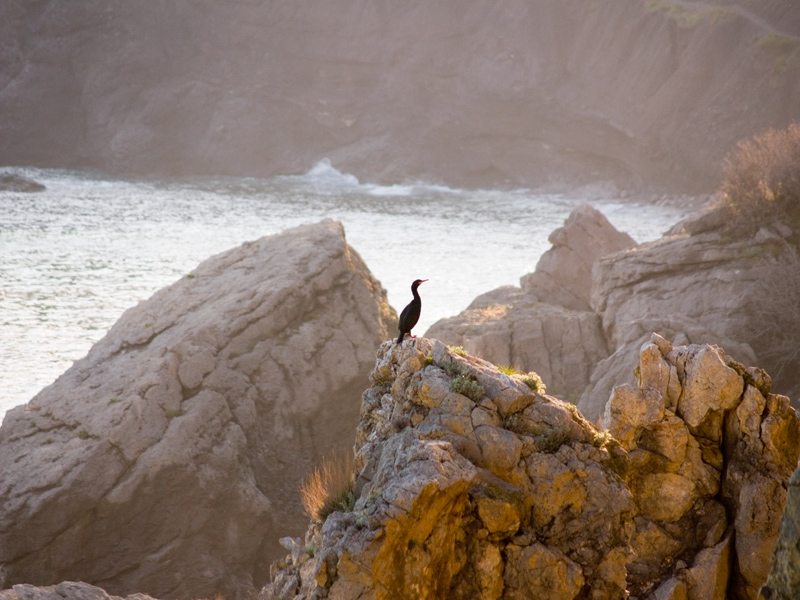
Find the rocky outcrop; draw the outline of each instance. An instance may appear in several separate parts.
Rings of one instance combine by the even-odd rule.
[[[800,390],[800,377],[792,366],[796,361],[800,319],[790,299],[800,294],[800,234],[787,224],[777,222],[748,236],[733,236],[725,229],[726,209],[718,204],[702,209],[676,225],[659,240],[629,248],[632,240],[616,231],[599,212],[587,206],[576,209],[563,226],[549,237],[554,246],[543,255],[534,273],[523,276],[521,288],[509,286],[479,296],[461,315],[436,322],[425,334],[466,349],[493,362],[539,372],[551,391],[577,404],[585,416],[594,421],[600,417],[614,385],[634,382],[631,367],[653,330],[678,345],[715,344],[724,346],[737,360],[754,364],[759,356],[774,373],[782,391]]]
[[[372,377],[373,386],[364,393],[356,443],[355,505],[352,511],[332,513],[324,522],[312,522],[304,539],[283,539],[291,554],[274,565],[271,583],[262,591],[262,600],[422,598],[543,599],[563,600],[624,598],[718,600],[730,589],[735,599],[754,599],[756,587],[764,581],[790,474],[800,452],[800,422],[785,397],[770,394],[769,377],[759,369],[743,367],[714,346],[675,347],[655,334],[640,355],[637,386],[618,386],[605,411],[606,431],[592,425],[570,404],[527,387],[519,376],[505,375],[485,361],[425,338],[381,345]]]
[[[617,386],[605,408],[603,423],[628,452],[630,463],[629,483],[639,510],[632,546],[639,558],[631,565],[631,570],[652,579],[657,573],[651,569],[659,563],[662,582],[665,564],[672,565],[674,558],[696,553],[694,566],[685,570],[675,569],[673,577],[660,585],[670,589],[685,583],[689,598],[755,599],[760,585],[766,580],[770,556],[778,537],[778,519],[786,500],[788,480],[797,463],[800,446],[800,423],[787,397],[770,393],[771,380],[764,371],[737,363],[715,346],[674,346],[655,334],[641,350],[636,376],[639,384]],[[725,557],[730,553],[730,574]]]
[[[710,343],[723,345],[737,360],[754,363],[757,356],[771,355],[770,346],[791,332],[800,333],[800,325],[793,309],[777,293],[775,273],[779,270],[787,281],[800,281],[800,262],[797,251],[798,235],[786,225],[776,224],[783,235],[763,231],[748,237],[732,237],[723,229],[725,208],[719,206],[699,212],[681,223],[661,239],[638,246],[635,252],[616,253],[600,258],[594,266],[592,306],[602,319],[606,340],[613,354],[596,369],[578,404],[584,413],[592,419],[601,412],[613,384],[622,381],[619,377],[623,372],[630,373],[628,366],[653,330],[677,344]],[[780,371],[775,361],[768,360],[766,367]]]
[[[35,192],[42,191],[46,189],[44,185],[31,179],[15,173],[0,173],[0,191],[21,192]]]
[[[780,127],[800,118],[800,80],[796,55],[799,18],[797,4],[777,2],[720,1],[721,7],[698,1],[553,2],[549,0],[453,1],[410,5],[358,0],[336,0],[325,3],[276,0],[269,2],[190,0],[151,3],[93,0],[67,4],[56,0],[3,0],[0,11],[0,164],[35,164],[39,166],[88,166],[129,173],[201,173],[260,176],[304,172],[326,155],[336,167],[372,181],[433,180],[460,186],[535,185],[569,178],[712,189],[718,184],[718,164],[735,142],[769,126]]]
[[[500,365],[512,365],[520,369],[539,373],[553,393],[576,402],[589,383],[595,366],[609,355],[599,316],[591,311],[592,265],[601,256],[630,248],[636,243],[630,236],[617,231],[599,211],[588,205],[582,205],[574,210],[561,228],[555,230],[549,237],[553,247],[542,255],[534,272],[521,278],[521,288],[505,287],[480,296],[459,316],[438,321],[427,331],[426,336],[443,340]]]
[[[346,244],[341,224],[325,221],[254,241],[210,258],[173,285],[127,311],[90,353],[24,406],[8,411],[0,431],[0,560],[4,582],[45,585],[72,578],[95,583],[116,594],[146,592],[161,597],[212,597],[219,592],[229,598],[246,595],[266,580],[270,561],[280,554],[277,538],[305,528],[297,488],[301,474],[323,453],[342,445],[358,423],[358,395],[366,381],[377,344],[389,337],[396,318],[381,287],[355,251]]]

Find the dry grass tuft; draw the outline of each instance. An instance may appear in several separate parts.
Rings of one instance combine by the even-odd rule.
[[[731,229],[754,229],[777,220],[788,222],[794,225],[800,224],[800,124],[795,123],[782,130],[770,129],[752,139],[740,141],[724,162],[724,180],[720,191],[733,216]]]
[[[354,474],[354,460],[352,452],[348,451],[325,456],[303,481],[300,486],[301,497],[306,514],[313,519],[323,522],[333,511],[352,511],[355,503],[353,488],[355,479]]]

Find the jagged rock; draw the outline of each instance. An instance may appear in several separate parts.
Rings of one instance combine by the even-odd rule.
[[[354,513],[330,516],[312,543],[320,546],[308,578],[288,557],[263,596],[269,598],[310,597],[315,593],[332,597],[419,598],[474,598],[529,597],[532,574],[545,573],[540,588],[556,599],[563,592],[575,596],[587,585],[594,586],[598,598],[617,598],[624,587],[628,539],[633,530],[633,503],[619,475],[603,463],[611,458],[610,450],[593,444],[599,431],[558,399],[537,394],[516,377],[504,375],[484,361],[449,351],[442,343],[419,338],[400,345],[388,343],[381,346],[372,379],[375,385],[365,392],[356,445],[357,499]],[[472,377],[483,393],[471,398],[448,391],[455,377]],[[332,550],[338,579],[321,584],[315,573],[328,572]],[[286,581],[298,581],[296,587],[281,585]]]
[[[42,191],[46,189],[44,185],[29,178],[13,173],[0,173],[0,191],[23,192],[35,192]]]
[[[600,317],[590,310],[592,264],[600,257],[635,245],[634,239],[616,230],[600,212],[588,205],[582,205],[572,211],[562,228],[556,230],[549,236],[553,247],[540,258],[535,271],[521,278],[521,289],[507,286],[482,295],[475,299],[467,310],[455,317],[438,321],[426,332],[426,336],[442,340],[501,365],[512,365],[520,369],[539,373],[553,392],[575,402],[589,382],[595,365],[608,356],[608,348],[600,326]]]
[[[592,308],[602,317],[605,336],[612,355],[596,368],[577,404],[588,418],[594,419],[601,413],[613,385],[632,380],[627,366],[653,330],[677,344],[714,344],[722,346],[739,361],[752,364],[758,361],[757,356],[772,357],[767,366],[780,372],[780,359],[776,360],[770,346],[772,340],[792,338],[789,332],[798,329],[792,306],[780,304],[781,293],[789,297],[795,292],[775,290],[777,273],[786,273],[781,278],[793,281],[800,273],[800,262],[783,238],[758,241],[754,239],[727,239],[719,228],[719,208],[711,208],[680,226],[683,233],[664,236],[659,240],[639,245],[635,252],[621,252],[601,258],[596,262],[593,273]]]
[[[756,369],[747,369],[714,346],[674,347],[656,334],[642,349],[636,388],[627,384],[616,387],[604,413],[604,424],[629,453],[630,467],[628,481],[642,518],[637,521],[633,545],[646,564],[634,565],[634,571],[642,573],[676,555],[676,551],[698,553],[695,565],[681,578],[688,585],[688,598],[725,598],[725,590],[732,581],[732,598],[753,600],[768,571],[769,559],[778,537],[777,517],[783,510],[788,479],[800,453],[800,422],[784,396],[770,394],[766,377]],[[731,575],[715,563],[727,563],[726,552],[720,541],[726,527],[734,531]],[[724,506],[735,518],[728,524]],[[657,570],[649,570],[649,577],[657,576]]]
[[[18,584],[9,589],[0,591],[0,600],[123,600],[120,596],[109,595],[104,589],[82,582],[65,581],[56,585],[39,587],[28,584]],[[125,597],[124,600],[155,600],[149,596],[141,593],[134,593]]]
[[[346,244],[341,224],[328,220],[251,242],[208,259],[189,275],[126,312],[89,354],[24,406],[8,411],[0,432],[0,558],[6,583],[50,584],[70,577],[101,583],[114,594],[145,590],[161,597],[242,596],[266,580],[270,561],[282,553],[277,540],[306,526],[297,493],[298,481],[311,462],[343,441],[358,423],[358,394],[366,382],[376,344],[391,336],[395,316],[381,287],[356,252]]]
[[[541,256],[534,272],[521,278],[521,287],[524,292],[544,303],[562,306],[570,310],[591,311],[592,267],[597,258],[634,247],[637,243],[627,234],[616,230],[601,212],[585,203],[573,210],[565,222],[564,226],[553,231],[548,238],[553,246]]]
[[[641,351],[637,386],[618,387],[604,416],[610,431],[601,432],[568,403],[532,392],[518,378],[496,371],[491,364],[435,341],[419,339],[381,345],[372,378],[373,386],[363,394],[361,419],[356,436],[356,500],[353,512],[337,512],[309,528],[305,543],[315,551],[312,559],[294,553],[274,565],[272,582],[262,591],[262,600],[308,600],[312,598],[531,598],[620,600],[630,594],[646,600],[722,600],[730,588],[734,599],[755,598],[753,584],[766,578],[765,563],[776,540],[768,516],[780,514],[787,479],[800,451],[800,422],[785,397],[769,394],[768,376],[759,370],[740,365],[712,346],[675,347],[655,334]],[[471,398],[450,390],[457,378],[472,380],[480,388]]]

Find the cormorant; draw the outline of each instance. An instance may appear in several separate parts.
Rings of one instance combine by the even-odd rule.
[[[399,329],[400,333],[396,343],[402,343],[405,334],[408,333],[410,337],[416,337],[410,334],[412,329],[417,323],[419,319],[421,310],[421,299],[417,292],[418,285],[428,280],[417,279],[412,283],[411,288],[413,299],[402,311],[399,320]]]

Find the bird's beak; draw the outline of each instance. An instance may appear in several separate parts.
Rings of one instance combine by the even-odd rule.
[[[428,281],[428,279],[423,279],[425,280],[420,280],[420,283]]]

